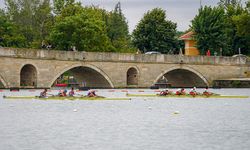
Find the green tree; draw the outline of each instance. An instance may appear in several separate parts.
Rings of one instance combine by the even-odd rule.
[[[201,54],[204,54],[208,49],[212,51],[212,53],[216,51],[219,51],[221,47],[222,48],[225,49],[226,45],[225,40],[226,40],[225,33],[224,10],[220,7],[211,7],[206,6],[199,9],[199,12],[192,21],[192,29],[195,33],[194,37],[197,41],[197,47],[201,52]]]
[[[147,12],[144,16],[140,21],[136,28],[133,32],[133,39],[132,39],[135,46],[136,47],[142,51],[146,52],[147,51],[156,51],[164,53],[167,53],[174,48],[177,42],[176,39],[176,23],[174,23],[168,20],[166,20],[166,15],[165,11],[160,8],[155,8],[152,10]]]
[[[246,52],[249,48],[248,40],[243,36],[241,36],[238,34],[237,33],[237,29],[238,23],[232,19],[236,16],[241,16],[244,12],[244,15],[246,11],[247,10],[242,7],[241,2],[240,0],[221,0],[219,4],[219,6],[223,8],[225,12],[225,19],[224,17],[225,25],[225,35],[226,39],[225,42],[227,46],[225,48],[226,50],[224,54],[228,55],[232,55],[238,53],[238,49],[241,48],[242,50],[242,51]]]
[[[54,8],[53,7],[53,12],[58,15],[61,14],[62,11],[66,6],[71,5],[75,3],[75,0],[53,0]]]
[[[18,31],[18,27],[8,20],[7,16],[5,15],[4,11],[0,10],[0,46],[7,47],[24,47],[26,46],[26,42],[24,36],[21,35]]]
[[[120,2],[118,2],[115,7],[114,11],[113,11],[109,13],[107,21],[106,20],[107,26],[107,30],[108,36],[117,52],[128,52],[131,48],[131,40],[129,35],[128,26],[126,19],[122,12]]]
[[[41,42],[44,40],[47,41],[49,37],[49,33],[51,32],[51,28],[53,27],[54,23],[54,17],[51,12],[52,10],[51,6],[50,5],[50,0],[44,0],[34,11],[34,22],[33,29],[35,29],[38,34],[35,35],[35,39],[33,42],[32,48],[33,47],[38,48],[41,46]]]
[[[241,2],[241,0],[220,0],[219,4],[218,2],[219,6],[227,8],[233,6],[234,7],[238,6]]]
[[[50,4],[50,0],[5,0],[5,1],[7,8],[7,12],[9,20],[19,27],[20,33],[21,34],[25,37],[28,44],[27,46],[29,47],[33,47],[38,48],[40,42],[47,36],[52,23],[53,19],[51,12]]]
[[[52,43],[56,49],[65,50],[70,50],[74,45],[78,51],[83,51],[115,51],[114,50],[108,37],[107,34],[105,22],[103,20],[101,11],[96,11],[97,8],[93,7],[87,7],[83,8],[79,3],[75,3],[67,6],[62,10],[60,15],[57,17],[55,25],[51,33],[50,37]]]
[[[225,19],[224,17],[225,23],[225,34],[227,46],[226,48],[227,50],[227,55],[232,55],[236,53],[238,53],[238,49],[240,48],[245,49],[246,45],[246,39],[242,37],[240,37],[237,33],[236,22],[233,21],[233,17],[236,16],[241,15],[244,11],[244,9],[240,6],[242,5],[228,5],[226,10],[225,11]]]
[[[247,2],[246,8],[244,12],[238,15],[234,15],[232,18],[233,21],[236,27],[236,31],[237,35],[245,41],[244,45],[240,45],[242,46],[240,48],[242,49],[241,52],[248,55],[250,54],[250,1]]]

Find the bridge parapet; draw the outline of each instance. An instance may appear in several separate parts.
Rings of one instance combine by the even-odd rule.
[[[249,61],[243,57],[232,57],[210,56],[195,56],[173,55],[167,55],[159,54],[155,55],[155,54],[151,55],[141,54],[118,53],[93,52],[82,52],[64,51],[46,50],[28,49],[6,48],[0,48],[0,57],[12,57],[17,58],[40,59],[57,60],[70,61],[92,61],[99,62],[97,61],[106,62],[125,62],[158,63],[162,63],[197,64],[221,65],[249,65]]]

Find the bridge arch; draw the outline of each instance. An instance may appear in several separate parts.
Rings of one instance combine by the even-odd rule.
[[[127,75],[126,73],[127,77],[126,75],[127,79],[126,77],[127,81],[127,86],[134,85],[138,86],[136,85],[138,85],[139,77],[139,69],[138,68],[134,66],[130,66],[127,70]]]
[[[154,81],[154,83],[158,83],[162,78],[166,79],[166,82],[170,84],[171,84],[172,87],[191,87],[195,86],[198,87],[202,87],[209,86],[209,84],[206,78],[199,72],[194,69],[189,67],[182,66],[180,67],[173,67],[166,70],[159,75]]]
[[[0,75],[0,88],[7,88],[7,85],[3,77]]]
[[[20,71],[20,86],[29,86],[36,87],[37,83],[37,70],[35,66],[31,64],[26,64],[23,66],[22,67]]]
[[[84,65],[80,64],[76,64],[65,68],[58,73],[56,75],[49,84],[51,88],[57,79],[61,75],[67,71],[71,71],[76,75],[76,79],[80,80],[85,82],[86,86],[90,87],[107,88],[114,88],[114,85],[106,73],[97,67],[93,65],[86,64]],[[98,83],[94,81],[98,81],[102,83]],[[94,83],[96,84],[93,84]]]

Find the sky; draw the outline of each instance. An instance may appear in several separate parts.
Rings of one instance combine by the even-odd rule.
[[[161,8],[166,11],[167,19],[177,23],[177,30],[180,31],[184,31],[188,29],[190,24],[190,22],[198,12],[198,10],[200,7],[200,0],[80,0],[83,5],[92,5],[90,4],[96,5],[107,10],[113,10],[116,4],[120,1],[123,14],[124,14],[128,22],[130,32],[132,32],[135,28],[138,23],[143,17],[145,13],[150,10],[157,7]],[[217,4],[219,0],[201,0],[202,5],[213,5],[211,6],[217,5]]]
[[[109,11],[113,10],[116,4],[119,2],[121,3],[121,7],[122,11],[126,18],[129,26],[129,29],[130,33],[133,31],[138,23],[143,17],[146,12],[153,9],[157,7],[161,8],[166,11],[167,18],[166,19],[170,20],[173,22],[177,23],[177,30],[180,31],[184,31],[188,29],[191,23],[191,21],[195,16],[198,12],[199,7],[201,2],[201,5],[208,5],[215,6],[220,1],[218,0],[76,0],[81,2],[82,4],[86,6],[91,5],[98,6],[105,9]],[[4,6],[4,0],[0,0],[0,7],[3,8]]]

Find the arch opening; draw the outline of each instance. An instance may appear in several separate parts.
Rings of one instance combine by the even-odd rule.
[[[59,84],[63,84],[67,86],[74,87],[79,87],[98,88],[113,88],[113,85],[108,81],[104,75],[97,70],[94,69],[90,67],[84,66],[76,66],[78,67],[74,67],[62,73],[54,82],[52,86],[58,86]]]
[[[21,70],[20,75],[20,86],[24,87],[27,86],[32,87],[36,87],[37,85],[37,73],[36,69],[33,65],[29,64],[25,65],[24,65]]]
[[[127,84],[128,86],[133,85],[138,85],[138,73],[137,69],[136,69],[132,67],[133,68],[129,68],[127,72]]]
[[[205,87],[209,85],[200,77],[200,76],[193,72],[189,70],[185,69],[175,69],[166,73],[157,80],[157,83],[169,85],[172,87]]]

